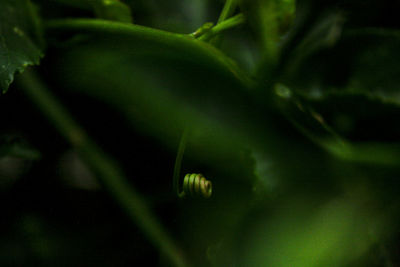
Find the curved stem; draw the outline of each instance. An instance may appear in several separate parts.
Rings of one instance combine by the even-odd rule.
[[[179,183],[180,185],[180,176],[181,164],[183,157],[184,152],[186,145],[188,132],[187,128],[185,128],[182,135],[179,145],[177,155],[175,162],[173,178],[173,181],[174,191],[176,191],[178,197],[183,198],[184,196],[184,192],[180,190]]]
[[[18,77],[16,81],[24,92],[44,115],[64,137],[80,154],[97,176],[100,181],[114,198],[130,218],[143,232],[151,243],[166,255],[175,266],[187,266],[184,259],[181,251],[163,227],[134,188],[128,183],[126,178],[121,169],[115,161],[102,151],[100,147],[96,144],[86,135],[84,131],[74,120],[68,112],[58,101],[38,78],[35,74],[28,70]]]
[[[236,8],[237,4],[237,0],[226,0],[225,4],[218,20],[217,24],[219,24],[225,20],[230,16],[232,15]]]
[[[221,24],[223,22],[229,17],[233,14],[237,6],[238,2],[238,0],[226,0],[223,9],[217,22],[217,24]],[[219,47],[221,40],[221,36],[216,36],[209,40],[208,41],[209,43],[216,47]]]
[[[212,28],[203,35],[199,37],[199,40],[205,41],[209,40],[213,37],[221,32],[237,26],[242,24],[245,22],[245,18],[243,14],[239,14],[235,16],[223,21]]]
[[[211,66],[216,66],[223,72],[227,73],[240,82],[246,87],[252,87],[254,82],[233,60],[226,56],[220,51],[211,45],[200,41],[187,34],[179,34],[151,28],[143,26],[98,19],[58,19],[45,22],[47,32],[53,32],[57,33],[61,31],[86,32],[86,33],[109,34],[126,36],[135,39],[149,41],[158,44],[172,47],[188,54],[195,56]],[[229,26],[229,21],[227,24],[219,26],[214,32],[219,32],[234,25]]]

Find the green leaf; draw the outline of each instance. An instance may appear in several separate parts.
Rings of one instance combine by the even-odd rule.
[[[369,201],[367,194],[358,193],[356,197],[351,198],[342,196],[326,201],[319,199],[319,204],[304,197],[293,198],[281,203],[277,203],[273,210],[264,215],[251,217],[251,222],[245,230],[239,251],[242,256],[240,266],[305,267],[338,266],[355,266],[350,264],[360,257],[364,256],[374,244],[375,240],[382,238],[384,231],[383,225],[388,225],[384,217],[380,215],[378,211],[365,204]]]
[[[86,20],[69,20],[47,24],[59,33],[61,26],[98,25],[95,32],[104,34],[68,50],[52,64],[53,76],[62,78],[64,88],[78,94],[83,93],[100,100],[116,109],[136,129],[155,137],[175,151],[177,147],[177,140],[181,134],[183,128],[188,127],[193,133],[193,144],[189,144],[193,150],[187,154],[208,166],[217,166],[230,174],[229,179],[246,181],[247,184],[256,183],[255,189],[262,195],[273,191],[278,187],[299,183],[301,179],[317,180],[326,163],[321,155],[327,153],[312,144],[296,131],[275,109],[272,98],[262,100],[251,88],[244,73],[213,47],[190,37],[157,31],[135,25],[122,25],[113,22]],[[258,170],[249,173],[240,169],[236,155],[238,150],[243,147],[251,149],[256,146],[256,152],[263,156],[254,158],[259,161],[266,159],[272,164],[273,178],[263,171],[269,169],[261,161]],[[113,30],[113,38],[107,37],[116,26],[129,30],[131,34],[118,36]],[[304,168],[304,161],[317,166],[311,170]],[[275,186],[268,181],[279,181]]]
[[[35,42],[33,38],[38,33],[39,29],[37,24],[38,18],[33,6],[28,0],[0,0],[0,85],[0,89],[2,93],[6,92],[9,86],[13,82],[15,72],[21,72],[28,66],[38,64],[42,54],[41,50]]]

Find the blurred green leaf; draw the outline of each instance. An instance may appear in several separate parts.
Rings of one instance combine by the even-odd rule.
[[[97,17],[108,20],[131,23],[133,22],[133,20],[130,8],[125,4],[122,2],[118,0],[88,0],[94,11]]]
[[[317,22],[315,26],[304,36],[300,43],[295,46],[297,47],[290,52],[290,58],[286,66],[285,75],[289,75],[295,73],[304,71],[301,69],[305,66],[303,64],[304,59],[309,57],[319,52],[320,50],[327,49],[335,45],[338,41],[340,39],[343,26],[345,20],[344,16],[341,12],[337,11],[326,14],[321,18]]]
[[[127,1],[113,0],[51,0],[50,1],[57,3],[61,6],[56,5],[52,6],[53,10],[51,9],[49,10],[55,13],[59,12],[62,13],[59,9],[65,7],[69,7],[75,9],[80,9],[86,11],[91,11],[98,18],[106,20],[116,21],[129,23],[133,23],[133,18],[131,10],[129,6],[125,2]],[[38,0],[40,5],[43,10],[47,11],[48,5],[48,0]],[[55,14],[42,14],[45,16],[53,17]],[[91,14],[85,14],[86,16]]]
[[[398,147],[399,141],[398,135],[399,131],[394,122],[398,114],[398,98],[399,76],[396,72],[398,59],[399,33],[395,29],[380,27],[364,27],[364,25],[383,25],[372,9],[387,9],[391,6],[385,1],[378,4],[368,0],[361,4],[364,8],[360,11],[360,1],[354,1],[345,5],[339,1],[332,1],[326,4],[330,9],[314,0],[298,1],[298,12],[294,27],[284,44],[284,52],[280,72],[280,79],[291,88],[291,94],[295,96],[288,100],[279,102],[282,110],[297,128],[312,140],[340,159],[365,164],[375,164],[395,167],[399,161]],[[391,23],[390,13],[386,23]]]
[[[400,127],[395,123],[400,113],[400,106],[397,102],[388,100],[388,99],[362,91],[344,88],[335,90],[326,90],[324,94],[317,93],[314,97],[312,94],[304,96],[303,100],[314,109],[318,111],[327,123],[339,134],[351,141],[365,141],[390,143],[399,141]]]
[[[38,19],[35,8],[33,6],[28,0],[1,0],[0,3],[1,8],[0,11],[0,92],[5,93],[12,82],[13,81],[15,72],[22,72],[27,66],[39,64],[39,61],[42,55],[41,49],[38,46],[37,42],[35,43],[34,37],[40,38],[40,36],[35,36],[40,30],[38,27]]]
[[[21,138],[11,135],[4,135],[4,134],[0,136],[0,157],[10,156],[27,159],[31,160],[35,160],[40,159],[41,155],[39,151],[33,148],[26,141]]]
[[[396,71],[396,65],[400,55],[397,48],[399,46],[400,36],[396,30],[382,29],[360,28],[362,29],[344,29],[339,40],[330,46],[321,47],[317,50],[307,50],[302,49],[300,55],[295,64],[288,66],[288,71],[285,78],[287,82],[294,86],[298,90],[312,97],[316,97],[331,93],[332,91],[345,92],[362,92],[372,96],[380,97],[390,101],[398,102],[399,96],[397,92],[400,85],[400,81]],[[362,46],[356,46],[355,43],[362,43]]]
[[[205,57],[199,58],[197,53],[168,47],[152,42],[137,41],[133,43],[126,39],[122,41],[115,40],[111,43],[95,39],[64,54],[53,69],[55,77],[63,77],[64,81],[62,85],[66,90],[79,94],[86,94],[110,105],[121,113],[136,130],[155,137],[176,152],[177,140],[186,126],[191,132],[190,147],[194,148],[188,155],[205,165],[218,166],[222,171],[248,183],[259,182],[254,177],[253,166],[243,161],[238,160],[238,154],[243,148],[252,150],[254,148],[270,160],[275,172],[273,179],[279,182],[279,186],[295,183],[302,177],[312,180],[316,179],[318,171],[323,168],[325,158],[316,156],[321,150],[311,144],[276,111],[272,100],[264,101],[224,71],[216,64]],[[304,168],[305,161],[319,166],[311,170]],[[100,79],[101,73],[109,73]],[[266,192],[271,192],[272,188],[267,188]],[[304,162],[300,162],[297,158],[302,158]]]
[[[359,48],[356,55],[351,63],[354,69],[349,79],[349,88],[367,92],[371,95],[382,97],[389,101],[400,103],[400,77],[397,69],[397,65],[400,59],[400,54],[398,48],[400,44],[400,31],[395,29],[363,28],[360,29],[350,30],[346,32],[344,37],[350,40],[343,40],[349,42],[356,42],[363,43],[362,48]]]
[[[330,91],[318,96],[300,95],[281,84],[277,84],[274,89],[278,97],[277,102],[288,119],[308,138],[335,156],[343,160],[367,164],[387,165],[396,167],[400,162],[399,137],[400,129],[393,125],[400,113],[399,105],[394,102],[389,102],[382,98],[359,92],[345,92]]]
[[[261,215],[261,219],[256,217],[248,227],[241,247],[242,251],[241,266],[299,267],[336,266],[351,266],[352,262],[362,256],[383,234],[382,224],[386,220],[382,217],[377,215],[377,211],[365,206],[368,201],[369,196],[364,193],[360,193],[355,197],[341,197],[318,203],[299,197],[277,205],[269,215]]]
[[[336,133],[343,137],[341,142],[334,142],[334,139],[321,141],[323,146],[336,156],[344,160],[366,164],[376,164],[397,167],[400,162],[399,146],[400,142],[399,137],[400,129],[395,122],[400,114],[400,107],[398,103],[384,99],[384,98],[360,91],[338,91],[334,90],[317,97],[312,97],[308,96],[303,98],[306,104],[319,112],[325,123]]]
[[[56,71],[56,75],[63,75],[66,79],[64,85],[76,93],[84,93],[104,101],[122,113],[130,123],[138,130],[168,142],[167,145],[175,150],[177,146],[176,140],[181,134],[184,128],[188,128],[190,132],[190,142],[196,152],[192,152],[210,161],[214,160],[228,162],[229,157],[237,149],[241,139],[241,132],[232,130],[232,124],[242,125],[243,119],[236,120],[243,116],[242,111],[248,107],[246,89],[236,82],[229,79],[224,72],[212,65],[202,64],[192,62],[193,57],[189,59],[187,54],[164,49],[160,46],[148,45],[137,43],[130,45],[125,41],[127,46],[113,44],[111,49],[109,44],[96,41],[66,53],[62,63]],[[110,74],[100,79],[96,78],[100,74],[106,72]],[[81,75],[74,75],[75,70]],[[74,83],[79,86],[70,87]]]
[[[257,44],[261,59],[257,62],[258,68],[257,72],[258,78],[262,81],[263,87],[268,87],[275,82],[279,74],[277,69],[282,59],[282,44],[283,37],[287,32],[292,23],[295,13],[295,1],[289,0],[252,0],[250,1],[242,1],[242,9],[248,23],[253,33],[257,40]]]
[[[250,1],[242,1],[242,8],[245,14],[247,20],[249,24],[253,29],[257,36],[261,45],[262,55],[267,64],[274,65],[277,61],[278,51],[279,31],[278,18],[281,14],[280,10],[281,6],[281,1],[269,0],[254,0]],[[283,12],[287,12],[285,9]]]
[[[36,149],[29,144],[26,140],[19,136],[15,134],[1,134],[0,137],[0,191],[3,192],[8,190],[24,175],[29,172],[32,161],[41,160],[41,153]]]
[[[52,0],[50,1],[55,2],[72,7],[77,8],[88,10],[92,9],[89,3],[90,0],[83,0],[85,1],[79,0]]]
[[[280,34],[284,34],[285,33],[289,30],[292,25],[295,16],[296,6],[296,1],[294,0],[275,0],[277,12],[277,16]]]

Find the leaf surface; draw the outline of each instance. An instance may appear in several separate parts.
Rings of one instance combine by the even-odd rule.
[[[33,6],[28,0],[0,0],[1,9],[0,10],[0,92],[5,93],[12,82],[17,71],[22,72],[28,65],[37,65],[42,55],[41,49],[34,40],[34,37],[38,37],[39,33],[38,20]]]

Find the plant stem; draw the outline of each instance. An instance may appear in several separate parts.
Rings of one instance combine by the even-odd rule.
[[[226,20],[228,17],[232,15],[236,8],[237,4],[237,0],[226,0],[225,4],[219,18],[217,22],[217,24],[219,24]]]
[[[198,38],[200,39],[198,40],[205,41],[209,40],[213,37],[221,32],[231,28],[235,27],[244,23],[245,22],[245,18],[243,14],[239,14],[235,16],[223,21],[212,28],[206,33]]]
[[[222,71],[228,73],[233,76],[233,79],[238,80],[246,87],[252,87],[253,83],[252,79],[241,69],[237,65],[233,60],[226,56],[220,51],[211,45],[204,42],[199,41],[191,36],[186,34],[178,34],[142,26],[125,23],[96,19],[59,19],[47,21],[45,25],[48,33],[51,32],[59,33],[61,31],[84,32],[105,35],[105,34],[120,35],[135,39],[149,41],[161,45],[174,48],[193,56],[199,58],[211,66],[215,66]],[[243,18],[237,17],[236,20],[232,20],[221,25],[214,30],[213,34],[242,23]]]
[[[217,24],[221,24],[223,22],[229,17],[233,14],[237,6],[238,0],[226,0],[225,4],[223,8],[219,18],[217,22]],[[211,44],[216,47],[220,47],[219,46],[221,42],[221,36],[216,36],[207,41]]]
[[[181,198],[183,196],[179,185],[180,181],[180,177],[181,165],[186,145],[188,132],[187,126],[184,130],[179,144],[177,156],[175,162],[173,178],[173,183],[174,191],[176,191],[177,195],[177,196]]]
[[[187,266],[183,257],[181,251],[156,218],[143,200],[131,185],[127,181],[125,176],[116,162],[102,151],[100,147],[93,142],[85,133],[83,129],[76,123],[68,112],[49,91],[46,87],[32,71],[26,70],[16,81],[24,92],[38,108],[64,137],[80,154],[97,176],[100,181],[115,199],[116,201],[137,226],[143,231],[151,243],[167,256],[175,266]]]

